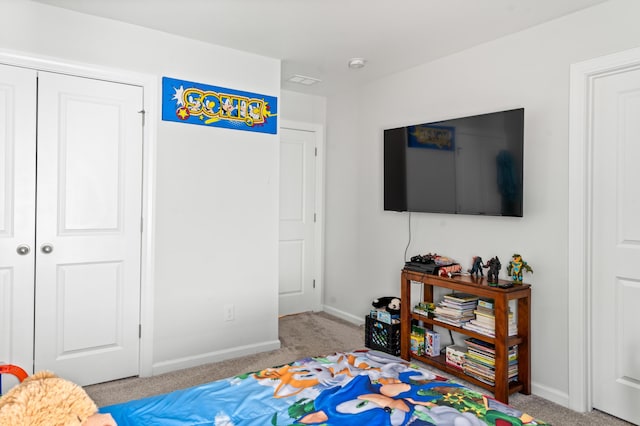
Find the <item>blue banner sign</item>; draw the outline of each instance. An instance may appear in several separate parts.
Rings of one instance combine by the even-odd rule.
[[[277,134],[277,98],[269,96],[203,84],[163,77],[162,86],[162,119],[166,121],[172,121],[216,127],[265,133]]]

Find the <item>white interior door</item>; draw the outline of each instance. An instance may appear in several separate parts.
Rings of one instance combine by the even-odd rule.
[[[283,128],[280,132],[280,219],[279,258],[279,315],[286,315],[313,310],[315,298],[314,270],[315,250],[315,190],[316,180],[315,157],[316,137],[315,132]]]
[[[593,328],[592,343],[593,407],[640,425],[640,329],[637,325],[637,314],[640,301],[640,185],[640,70],[636,67],[622,72],[611,73],[596,80],[594,88],[593,135],[593,242],[592,247],[593,295],[592,320]]]
[[[0,364],[9,363],[19,366],[32,373],[33,347],[34,254],[35,204],[36,98],[36,71],[0,65]],[[0,394],[6,392],[9,386],[15,385],[16,380],[5,376]]]
[[[38,85],[37,224],[36,233],[35,370],[46,369],[83,385],[137,375],[139,370],[139,328],[142,163],[142,88],[134,86],[41,72]]]

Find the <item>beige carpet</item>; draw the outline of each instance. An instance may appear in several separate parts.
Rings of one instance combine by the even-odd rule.
[[[279,322],[279,335],[282,347],[278,350],[262,353],[164,374],[148,378],[131,378],[84,387],[87,392],[100,407],[126,401],[164,393],[228,377],[242,373],[256,371],[269,367],[281,365],[305,357],[364,348],[364,327],[359,327],[324,313],[305,313],[281,318]],[[522,411],[554,425],[563,426],[607,426],[628,425],[630,424],[597,411],[585,414],[577,413],[534,395],[513,394],[510,398],[510,404]],[[474,387],[460,380],[454,379],[470,387]],[[438,370],[433,370],[438,374],[444,375]]]

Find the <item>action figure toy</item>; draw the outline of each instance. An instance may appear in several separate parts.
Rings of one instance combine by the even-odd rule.
[[[493,284],[498,284],[498,275],[501,268],[501,264],[497,256],[492,258],[488,261],[484,267],[488,269],[487,275],[487,279],[488,283]]]
[[[523,260],[520,254],[513,254],[512,259],[509,263],[507,267],[507,273],[512,279],[514,283],[522,283],[523,279],[523,272],[529,272],[533,273],[533,269]]]
[[[478,274],[483,277],[483,272],[482,267],[483,269],[483,263],[482,258],[478,256],[474,256],[473,259],[472,267],[468,272],[472,275],[476,274],[475,275],[477,278]]]

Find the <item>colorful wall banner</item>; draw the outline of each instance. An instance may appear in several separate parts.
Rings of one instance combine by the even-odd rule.
[[[162,87],[162,120],[171,121],[208,126],[273,134],[277,134],[277,98],[269,96],[170,78],[163,76]]]

